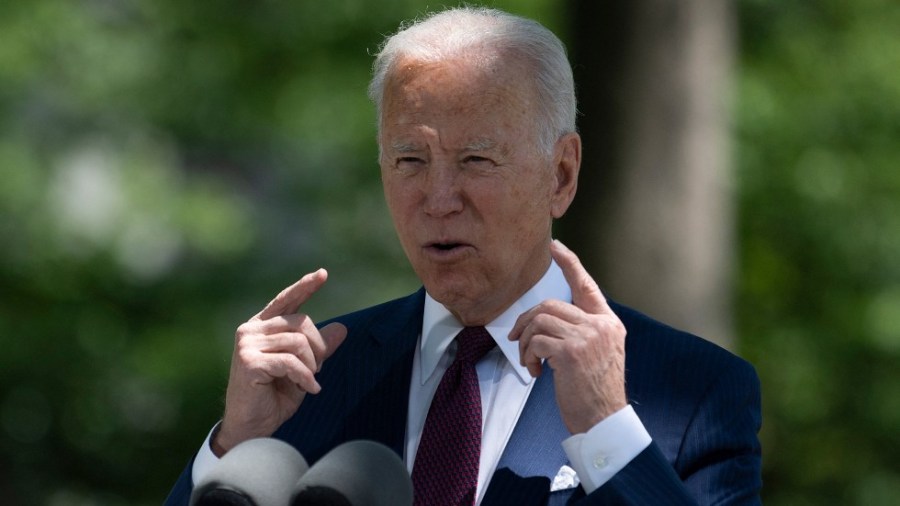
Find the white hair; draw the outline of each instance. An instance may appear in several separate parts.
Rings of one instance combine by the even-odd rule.
[[[542,151],[549,155],[559,138],[568,133],[575,132],[576,102],[572,72],[563,44],[553,33],[538,22],[493,9],[465,6],[442,11],[402,25],[397,33],[386,38],[373,64],[373,76],[368,89],[368,95],[375,104],[379,128],[381,124],[383,96],[387,80],[397,61],[406,58],[421,62],[434,62],[463,57],[471,59],[500,55],[510,55],[526,67],[533,78],[533,86],[537,95],[536,128]]]

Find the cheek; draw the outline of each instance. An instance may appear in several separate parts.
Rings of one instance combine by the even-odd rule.
[[[505,199],[508,214],[512,214],[514,220],[518,219],[525,220],[526,218],[543,217],[549,218],[551,211],[552,182],[546,177],[536,177],[528,175],[522,178],[532,178],[529,184],[513,184],[509,189]]]
[[[505,217],[503,226],[508,230],[507,234],[511,235],[510,240],[522,246],[533,243],[536,239],[545,236],[552,222],[550,193],[546,186],[537,185],[530,187],[521,187],[511,190],[506,200],[506,204],[501,212]]]
[[[396,213],[402,204],[403,200],[403,186],[398,184],[397,183],[396,178],[384,171],[382,171],[382,184],[386,202],[392,214]]]
[[[414,227],[413,221],[415,217],[416,199],[415,192],[405,186],[393,184],[390,181],[384,180],[384,188],[385,200],[396,229],[401,239],[405,238],[411,234]]]

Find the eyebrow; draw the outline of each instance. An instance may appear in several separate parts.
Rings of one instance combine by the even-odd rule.
[[[497,142],[491,139],[485,138],[478,138],[467,145],[462,149],[465,151],[481,151],[493,149],[497,147]],[[391,149],[396,152],[403,153],[408,153],[421,151],[422,147],[412,142],[404,141],[398,141],[391,143]]]
[[[391,144],[392,150],[402,153],[408,153],[413,152],[420,151],[421,148],[410,142],[397,141]]]
[[[495,148],[497,144],[494,140],[486,138],[479,138],[467,145],[464,149],[466,151],[478,151],[489,150]]]

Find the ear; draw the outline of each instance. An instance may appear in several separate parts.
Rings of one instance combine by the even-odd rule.
[[[574,198],[577,188],[577,182],[581,160],[581,139],[577,133],[569,133],[559,139],[554,149],[555,188],[551,198],[551,213],[554,219],[558,219],[564,215]]]

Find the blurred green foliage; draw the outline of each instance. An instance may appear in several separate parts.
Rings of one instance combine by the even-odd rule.
[[[220,413],[234,328],[296,277],[324,265],[332,279],[306,309],[319,319],[406,293],[418,286],[395,240],[379,188],[372,108],[364,98],[369,68],[381,36],[425,8],[412,0],[304,2],[180,2],[172,0],[6,0],[0,8],[0,366],[0,495],[6,503],[29,505],[158,504]],[[741,56],[735,98],[741,247],[739,297],[741,352],[757,365],[764,385],[765,501],[772,504],[882,504],[900,495],[900,379],[895,366],[900,350],[900,55],[900,7],[888,0],[797,2],[740,0]],[[565,10],[559,0],[508,1],[493,4],[540,20],[564,36]]]
[[[764,386],[764,486],[769,505],[830,504],[896,504],[900,491],[900,401],[900,75],[900,3],[882,0],[795,2],[750,0],[740,3],[741,51],[736,121],[741,252],[738,312],[743,354],[756,364]]]

